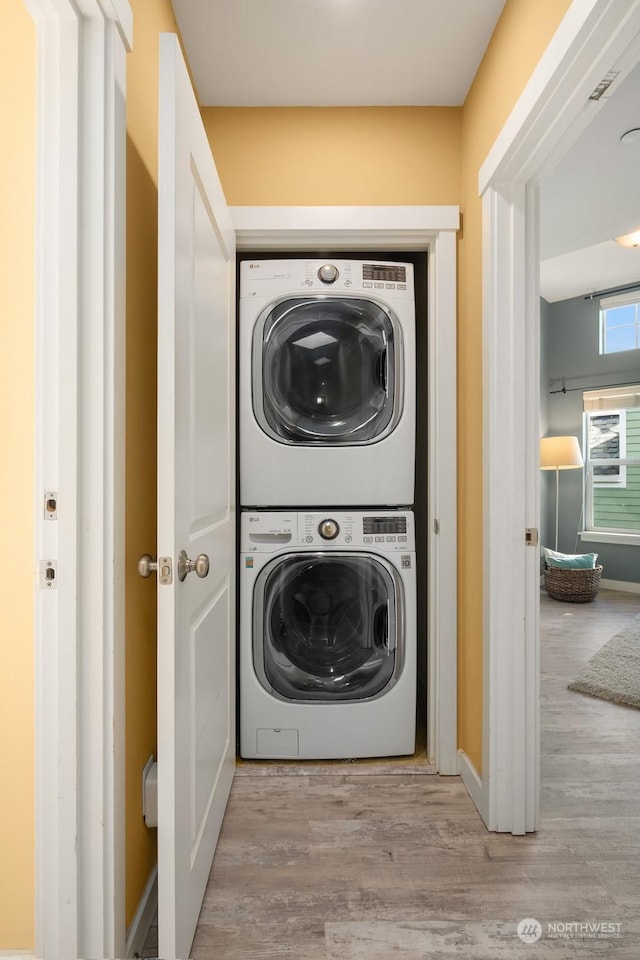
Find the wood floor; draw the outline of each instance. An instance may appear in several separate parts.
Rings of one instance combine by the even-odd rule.
[[[449,960],[508,960],[519,957],[640,959],[640,712],[570,692],[565,688],[583,663],[640,610],[640,596],[603,591],[593,604],[573,605],[542,598],[541,693],[542,772],[540,831],[522,838],[487,832],[460,780],[433,775],[425,764],[339,768],[278,769],[275,776],[249,764],[238,768],[192,952],[194,960],[366,960]],[[597,922],[619,923],[619,939],[549,939],[547,923]],[[522,943],[515,933],[518,922],[524,918],[536,918],[543,926],[543,938],[534,945]]]

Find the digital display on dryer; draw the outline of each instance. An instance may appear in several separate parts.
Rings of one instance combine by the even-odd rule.
[[[365,517],[363,520],[363,535],[402,534],[406,534],[407,530],[407,526],[406,517]]]
[[[406,283],[406,266],[400,265],[362,264],[362,276],[363,280],[373,280],[391,282]]]

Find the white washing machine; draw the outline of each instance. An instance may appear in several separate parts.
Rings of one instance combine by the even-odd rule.
[[[415,442],[415,313],[413,265],[370,261],[296,259],[241,262],[239,325],[240,502],[249,507],[300,506],[329,503],[336,506],[411,505],[414,501]]]
[[[414,521],[410,511],[328,511],[246,512],[241,515],[240,624],[240,753],[245,758],[356,758],[413,754],[415,747],[416,709],[416,582]]]

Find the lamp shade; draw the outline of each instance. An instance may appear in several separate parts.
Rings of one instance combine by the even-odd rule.
[[[546,437],[540,440],[540,469],[558,469],[558,470],[579,468],[583,466],[583,460],[578,440],[575,436]]]

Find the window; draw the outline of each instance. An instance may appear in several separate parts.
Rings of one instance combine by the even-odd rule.
[[[629,536],[640,538],[640,384],[603,390],[589,391],[584,394],[585,470],[585,531],[596,534],[611,535],[610,540],[617,534],[621,540]]]
[[[627,294],[601,299],[600,304],[600,354],[607,354],[631,350],[640,349],[640,289]]]
[[[613,484],[624,485],[626,478],[626,468],[618,462],[626,457],[626,418],[625,411],[616,410],[603,413],[599,412],[587,412],[586,437],[587,458],[592,465],[594,485]]]

